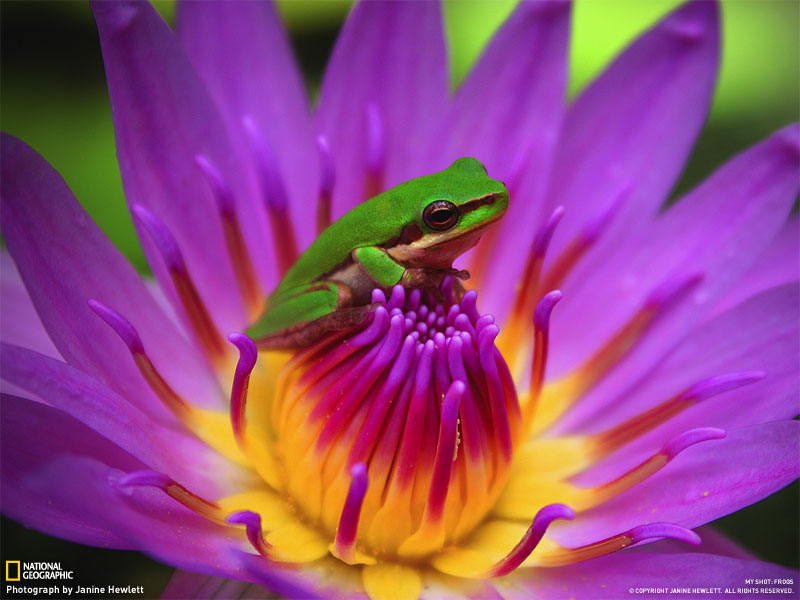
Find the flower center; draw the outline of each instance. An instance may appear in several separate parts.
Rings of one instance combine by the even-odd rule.
[[[513,452],[521,430],[520,410],[510,373],[494,342],[499,332],[492,316],[477,313],[475,291],[468,292],[460,302],[453,297],[452,282],[446,282],[439,300],[430,291],[394,289],[388,301],[380,290],[373,293],[373,311],[362,325],[325,338],[295,355],[285,366],[272,408],[276,452],[282,467],[285,491],[307,519],[337,538],[332,551],[348,563],[354,561],[356,547],[373,555],[410,560],[430,554],[473,530],[494,503],[509,475]]]

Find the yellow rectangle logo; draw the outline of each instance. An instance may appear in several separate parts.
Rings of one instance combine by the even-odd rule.
[[[20,581],[21,563],[22,562],[18,560],[14,561],[7,560],[5,563],[5,577],[6,581]]]

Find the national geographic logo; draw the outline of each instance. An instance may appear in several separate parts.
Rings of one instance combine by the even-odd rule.
[[[73,571],[64,570],[61,566],[60,562],[26,562],[7,560],[5,563],[5,580],[10,582],[14,581],[29,580],[73,580]]]
[[[20,581],[21,561],[17,560],[18,561],[5,561],[5,581]]]

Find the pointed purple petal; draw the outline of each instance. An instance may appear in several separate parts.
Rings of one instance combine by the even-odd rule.
[[[314,220],[308,218],[316,204],[318,158],[311,123],[310,110],[303,82],[294,60],[289,42],[274,5],[267,2],[245,2],[235,3],[223,1],[192,2],[179,3],[177,30],[180,41],[220,109],[232,139],[238,148],[245,150],[249,147],[242,128],[242,119],[246,114],[252,117],[275,152],[282,177],[288,189],[290,204],[301,247],[307,246],[315,237]]]
[[[62,358],[43,326],[11,256],[4,249],[0,254],[0,312],[0,329],[4,341],[10,343],[32,349],[45,355],[60,359]]]
[[[237,565],[227,549],[246,545],[234,529],[217,525],[186,509],[160,490],[141,488],[126,493],[114,483],[126,472],[143,468],[143,464],[96,433],[58,410],[22,399],[4,396],[2,410],[2,501],[4,513],[25,525],[55,536],[85,543],[144,551],[162,561],[183,568],[221,575],[235,576]]]
[[[231,463],[190,434],[182,433],[155,423],[122,398],[91,377],[61,362],[26,349],[0,343],[0,367],[3,379],[24,390],[33,399],[62,410],[129,453],[148,467],[165,473],[181,484],[204,496],[218,497],[241,491],[243,482],[249,482],[249,475],[238,466]]]
[[[578,516],[574,521],[555,524],[548,534],[559,543],[571,547],[600,540],[640,524],[645,520],[670,522],[693,528],[741,509],[779,490],[800,476],[800,464],[797,460],[800,421],[777,421],[730,431],[725,439],[695,445],[685,450],[665,467],[646,480],[607,502]],[[578,480],[581,485],[606,481],[611,474],[608,470],[596,469]]]
[[[49,471],[47,463],[61,457],[63,461],[76,463],[93,460],[89,457],[103,457],[107,464],[119,469],[131,469],[142,468],[142,463],[87,427],[56,409],[20,398],[2,395],[2,451],[0,455],[2,479],[1,489],[3,514],[25,525],[55,536],[90,545],[108,545],[115,548],[132,548],[131,544],[94,517],[109,508],[104,504],[86,501],[97,487],[105,498],[113,505],[120,505],[119,501],[104,481],[84,487],[85,494],[80,502],[60,492],[61,484],[85,484],[81,472],[74,470],[55,472],[55,478],[49,484],[44,478]]]
[[[800,220],[795,216],[789,220],[771,243],[759,256],[756,261],[747,272],[714,309],[713,314],[718,314],[745,300],[765,290],[800,279]]]
[[[511,198],[508,214],[497,226],[495,251],[503,257],[503,269],[489,269],[482,287],[482,305],[495,314],[505,314],[508,295],[513,292],[525,260],[525,253],[518,250],[529,245],[532,229],[545,218],[543,197],[565,109],[566,66],[570,16],[570,2],[562,0],[545,2],[521,2],[510,17],[495,35],[459,90],[435,144],[431,147],[432,163],[436,168],[444,168],[461,156],[472,156],[482,161],[490,177],[503,181],[508,185]]]
[[[171,419],[159,400],[144,382],[125,347],[113,330],[93,313],[87,304],[87,299],[96,298],[121,313],[135,325],[155,365],[176,388],[190,398],[213,402],[218,389],[205,360],[183,337],[158,306],[138,275],[81,208],[61,177],[33,150],[11,136],[4,135],[2,146],[2,233],[39,315],[53,342],[68,363],[100,380],[148,414]]]
[[[222,225],[211,190],[194,161],[196,155],[206,156],[223,174],[237,200],[246,200],[252,193],[248,180],[243,178],[219,112],[173,33],[148,2],[96,2],[93,6],[103,52],[123,183],[129,204],[141,204],[157,215],[175,236],[196,286],[221,331],[241,329],[245,323],[244,311],[224,241]],[[163,288],[173,291],[173,285],[150,241],[137,226],[148,260]],[[246,202],[240,202],[244,223],[257,222],[257,215],[248,214]],[[247,241],[254,241],[258,234],[264,233],[253,231]]]
[[[369,154],[367,113],[371,103],[377,110],[383,125],[382,152],[386,159],[384,189],[421,174],[419,165],[420,151],[433,141],[434,129],[446,109],[448,81],[441,9],[438,2],[361,2],[355,6],[339,36],[324,77],[316,118],[317,132],[326,136],[329,141],[336,174],[334,197],[334,218],[365,199],[364,182]]]
[[[712,310],[719,298],[736,283],[783,226],[800,186],[798,174],[798,126],[791,126],[777,133],[729,162],[698,187],[647,226],[631,231],[614,252],[600,263],[586,263],[564,282],[564,299],[554,317],[551,362],[553,375],[562,374],[583,361],[637,312],[651,293],[666,281],[698,274],[703,277],[665,310],[649,328],[623,364],[632,368],[617,368],[592,393],[597,395],[638,377]]]
[[[800,326],[796,318],[797,307],[800,303],[800,290],[797,284],[788,284],[762,293],[705,323],[693,331],[670,352],[649,369],[640,380],[632,378],[602,396],[591,394],[559,426],[559,430],[586,431],[600,431],[625,421],[675,396],[698,382],[727,373],[760,370],[766,374],[763,380],[716,395],[690,408],[618,453],[631,466],[659,448],[664,441],[698,424],[729,429],[769,421],[793,418],[797,413],[797,390],[800,383],[800,365],[797,360],[800,350]]]
[[[572,239],[584,224],[596,216],[611,200],[623,185],[631,185],[629,195],[595,252],[601,253],[647,221],[661,205],[681,171],[708,112],[718,66],[719,44],[719,12],[717,2],[686,2],[632,44],[608,69],[579,96],[568,112],[557,150],[548,198],[549,208],[565,205],[566,213],[552,248],[556,252]]]

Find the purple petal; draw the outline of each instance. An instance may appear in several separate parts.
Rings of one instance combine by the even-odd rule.
[[[771,243],[759,256],[753,265],[734,287],[725,295],[720,304],[715,307],[712,314],[718,314],[743,301],[767,289],[800,279],[800,220],[795,216],[789,220]]]
[[[524,170],[537,171],[540,179],[547,170],[565,107],[566,63],[570,10],[570,2],[558,1],[521,3],[494,36],[473,69],[460,87],[441,129],[442,136],[431,152],[435,168],[443,168],[462,156],[473,156],[482,161],[490,176],[507,182],[518,155],[524,150],[530,152],[524,164]],[[526,195],[524,203],[534,202]]]
[[[792,126],[781,131],[729,162],[706,181],[646,227],[628,232],[628,237],[603,264],[585,264],[563,283],[564,299],[554,315],[551,358],[552,374],[563,373],[584,360],[636,313],[650,294],[666,282],[701,273],[702,279],[667,308],[666,313],[657,318],[625,361],[598,385],[585,401],[589,404],[640,376],[707,314],[718,300],[742,275],[774,237],[784,223],[798,190],[798,127]]]
[[[211,190],[194,161],[196,155],[203,155],[219,169],[238,201],[243,223],[258,222],[259,213],[253,213],[246,201],[252,194],[249,180],[240,176],[241,170],[217,109],[174,34],[149,3],[129,2],[96,2],[93,6],[103,52],[116,136],[116,143],[124,187],[129,204],[141,204],[157,215],[175,236],[200,294],[222,333],[240,329],[245,325],[244,311],[224,241],[222,226]],[[136,223],[149,262],[161,285],[174,296],[174,288],[152,243]],[[258,235],[264,240],[263,230],[250,232],[249,241]]]
[[[725,439],[699,444],[687,449],[656,474],[606,503],[579,515],[574,521],[556,523],[547,534],[559,543],[571,547],[600,540],[646,522],[668,522],[692,528],[736,511],[774,493],[800,476],[800,464],[797,460],[800,421],[778,421],[730,431]],[[591,474],[592,484],[608,478],[608,470],[595,469]],[[581,485],[587,485],[588,476],[579,479]]]
[[[0,312],[0,329],[4,341],[10,343],[30,348],[38,352],[58,359],[62,358],[43,326],[11,256],[5,251],[0,251],[0,304],[2,308]]]
[[[567,210],[553,243],[553,256],[588,222],[604,210],[623,187],[631,186],[627,198],[600,241],[602,247],[611,248],[650,219],[663,202],[682,169],[707,114],[717,73],[719,49],[719,17],[717,2],[686,2],[636,41],[579,96],[568,112],[557,150],[547,198],[549,210],[562,204]]]
[[[376,108],[383,130],[375,150],[385,157],[384,189],[423,174],[424,162],[420,165],[420,151],[433,141],[434,129],[446,109],[448,80],[441,10],[438,2],[362,2],[355,6],[339,36],[323,80],[316,120],[318,133],[325,135],[329,141],[336,174],[334,194],[334,218],[365,199],[364,179],[367,172],[368,148],[368,110],[371,104]]]
[[[180,2],[177,20],[177,30],[180,41],[220,109],[231,136],[238,148],[245,149],[250,146],[242,128],[242,117],[250,114],[275,152],[283,179],[288,189],[293,218],[302,248],[314,239],[314,220],[307,217],[313,213],[316,200],[318,159],[304,85],[294,60],[288,39],[273,4],[266,2],[249,2],[235,3],[221,2]]]
[[[35,399],[65,412],[132,455],[149,468],[166,473],[176,481],[203,496],[215,498],[241,491],[244,483],[252,483],[244,470],[231,463],[194,437],[162,426],[154,422],[125,400],[91,377],[61,362],[26,349],[6,344],[0,344],[0,367],[3,379],[17,386]]]
[[[729,429],[768,421],[794,418],[797,413],[797,392],[800,375],[797,357],[800,353],[800,325],[795,317],[800,299],[800,289],[797,284],[788,284],[762,293],[705,323],[692,332],[638,380],[632,379],[606,396],[593,396],[594,402],[582,403],[558,426],[558,430],[600,431],[623,422],[675,396],[698,382],[727,373],[761,370],[767,374],[763,380],[708,399],[682,413],[624,449],[622,454],[631,465],[658,449],[668,439],[698,424]]]
[[[538,597],[554,600],[565,600],[573,598],[614,599],[637,597],[648,597],[684,599],[689,598],[724,598],[793,596],[797,594],[797,576],[794,570],[756,560],[748,560],[699,553],[674,554],[638,553],[626,551],[569,566],[549,569],[523,569],[497,582],[497,588],[507,600],[520,600]],[[744,592],[724,593],[724,589],[760,588],[784,587],[795,591],[787,594],[772,594]],[[748,585],[744,580],[751,579],[791,579],[794,583],[790,585]],[[676,588],[704,588],[704,591],[672,592]]]
[[[52,469],[47,463],[61,457],[60,466],[75,465],[89,461],[94,462],[90,457],[103,457],[107,464],[124,470],[142,468],[142,463],[90,429],[58,410],[20,398],[2,395],[2,452],[0,456],[2,467],[2,505],[4,514],[28,527],[80,543],[117,548],[131,548],[132,545],[94,517],[111,507],[102,502],[103,497],[116,507],[121,503],[104,481],[90,484],[85,481],[81,472],[72,468],[60,471]],[[62,493],[61,485],[68,486],[86,484],[84,495],[77,499]],[[52,473],[53,480],[48,482],[47,475]]]
[[[625,552],[661,553],[674,554],[683,554],[687,552],[705,554],[711,554],[739,559],[754,560],[754,555],[711,525],[705,525],[695,530],[701,539],[701,545],[688,545],[684,542],[671,539],[663,539],[649,544],[637,546]]]
[[[28,526],[52,535],[84,543],[144,551],[160,560],[183,568],[215,574],[233,576],[238,567],[227,549],[246,545],[236,530],[216,525],[188,510],[159,490],[139,488],[129,494],[116,487],[115,482],[124,472],[143,468],[143,464],[104,438],[60,411],[43,405],[12,397],[3,397],[2,441],[2,501],[4,513]]]
[[[490,269],[482,286],[482,303],[492,312],[508,304],[507,299],[516,284],[525,260],[525,252],[518,251],[530,245],[531,231],[543,218],[543,197],[565,108],[566,65],[570,14],[570,2],[560,0],[552,2],[521,2],[511,16],[496,34],[458,91],[450,112],[432,146],[432,165],[442,169],[461,156],[473,156],[482,161],[490,177],[504,181],[509,187],[511,198],[508,215],[497,225],[495,252],[504,257],[502,269]]]
[[[54,344],[69,364],[90,374],[149,414],[172,420],[160,401],[144,382],[124,345],[110,328],[90,310],[87,300],[95,298],[121,313],[135,325],[154,364],[179,392],[194,400],[214,401],[218,388],[204,358],[187,342],[158,306],[135,271],[84,212],[60,176],[33,150],[11,136],[4,135],[2,146],[2,233],[38,313]]]

